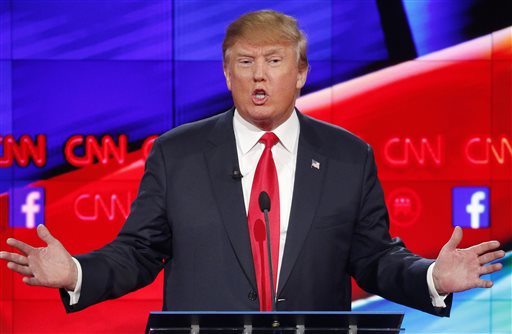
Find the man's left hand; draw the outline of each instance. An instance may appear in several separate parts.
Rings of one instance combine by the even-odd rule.
[[[496,250],[500,245],[498,241],[489,241],[463,249],[458,249],[457,247],[462,239],[462,229],[456,226],[450,239],[441,250],[436,260],[433,272],[433,278],[435,287],[440,295],[463,291],[477,287],[482,288],[489,288],[493,285],[492,281],[481,279],[480,276],[498,271],[502,268],[502,264],[498,263],[492,264],[487,263],[503,257],[506,253],[502,250]]]

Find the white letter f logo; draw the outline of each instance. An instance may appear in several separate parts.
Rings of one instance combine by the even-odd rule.
[[[471,223],[471,228],[476,229],[480,227],[480,214],[482,214],[485,210],[485,206],[479,203],[484,200],[486,196],[484,191],[476,191],[471,197],[470,203],[466,207],[466,211],[469,215],[470,213]]]
[[[25,219],[26,224],[25,224],[27,228],[34,228],[35,226],[35,215],[40,212],[41,205],[36,204],[36,201],[40,199],[41,195],[40,193],[36,191],[31,191],[26,197],[26,201],[24,202],[26,203],[21,206],[21,211],[25,214],[26,220]]]

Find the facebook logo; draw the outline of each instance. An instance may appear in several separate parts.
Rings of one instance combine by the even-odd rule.
[[[13,201],[11,227],[34,228],[41,224],[44,224],[44,188],[40,187],[29,187],[25,188],[13,189]]]
[[[471,228],[476,229],[489,227],[490,225],[489,213],[490,209],[490,191],[488,187],[454,187],[452,193],[453,225],[465,228]]]

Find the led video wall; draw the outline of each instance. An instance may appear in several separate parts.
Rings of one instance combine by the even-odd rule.
[[[296,17],[308,37],[311,69],[297,106],[303,113],[346,128],[373,145],[389,211],[392,236],[400,236],[412,251],[434,259],[456,224],[465,230],[462,247],[497,238],[509,253],[502,262],[506,268],[493,276],[494,288],[456,294],[451,319],[441,319],[371,296],[354,285],[354,310],[406,312],[404,325],[408,333],[508,333],[512,331],[511,243],[512,239],[512,13],[510,1],[392,0],[211,1],[176,0],[170,1],[0,0],[0,249],[6,249],[4,240],[11,236],[42,247],[33,227],[44,223],[72,254],[86,253],[113,240],[128,214],[142,175],[145,161],[155,138],[173,127],[223,112],[233,105],[223,77],[221,45],[227,24],[243,13],[268,7]],[[26,286],[1,263],[0,268],[0,333],[139,333],[144,330],[148,311],[161,310],[163,286],[162,276],[146,288],[116,300],[108,301],[75,314],[66,315],[56,290]]]

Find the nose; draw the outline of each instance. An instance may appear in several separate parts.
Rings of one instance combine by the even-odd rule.
[[[264,64],[266,64],[262,61],[256,61],[255,64],[254,68],[253,77],[254,81],[257,82],[264,81],[265,79],[265,73]]]

